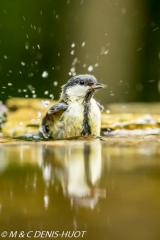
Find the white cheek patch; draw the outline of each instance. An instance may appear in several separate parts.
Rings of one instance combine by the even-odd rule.
[[[86,94],[88,90],[88,87],[83,85],[76,85],[72,87],[71,87],[66,91],[67,95],[71,96],[80,97],[84,97]]]

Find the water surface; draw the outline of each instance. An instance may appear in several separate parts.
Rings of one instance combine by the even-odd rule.
[[[110,141],[104,142],[96,140],[91,141],[64,141],[33,143],[25,142],[8,143],[0,145],[0,233],[4,231],[15,231],[19,232],[38,231],[86,231],[82,239],[134,240],[159,240],[160,234],[160,154],[159,141],[132,141],[132,144],[127,144],[122,141],[120,145]],[[28,239],[25,235],[22,239]],[[62,239],[61,236],[55,239]]]

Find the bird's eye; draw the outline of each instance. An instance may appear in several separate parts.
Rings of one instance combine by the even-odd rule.
[[[50,131],[49,127],[50,126],[45,126],[46,133],[49,133],[49,129]]]
[[[84,81],[82,80],[80,80],[80,85],[84,85]]]

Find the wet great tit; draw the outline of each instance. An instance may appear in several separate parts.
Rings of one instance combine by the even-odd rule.
[[[100,110],[102,106],[97,102],[93,98],[93,94],[99,89],[103,88],[105,86],[102,84],[97,82],[96,78],[94,76],[87,74],[83,75],[79,75],[75,76],[68,80],[66,84],[62,86],[61,91],[60,98],[57,104],[53,105],[48,111],[42,121],[40,125],[40,134],[42,134],[44,138],[51,139],[65,139],[73,137],[94,135],[92,136],[100,136],[101,115]]]

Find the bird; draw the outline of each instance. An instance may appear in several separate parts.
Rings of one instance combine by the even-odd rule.
[[[61,140],[70,138],[74,137],[85,136],[100,136],[101,116],[101,111],[104,107],[98,103],[93,97],[94,93],[99,89],[104,88],[104,84],[99,83],[96,78],[92,75],[88,74],[82,74],[73,77],[66,82],[61,88],[61,91],[59,101],[55,104],[48,110],[41,123],[39,129],[39,133],[46,139]]]

